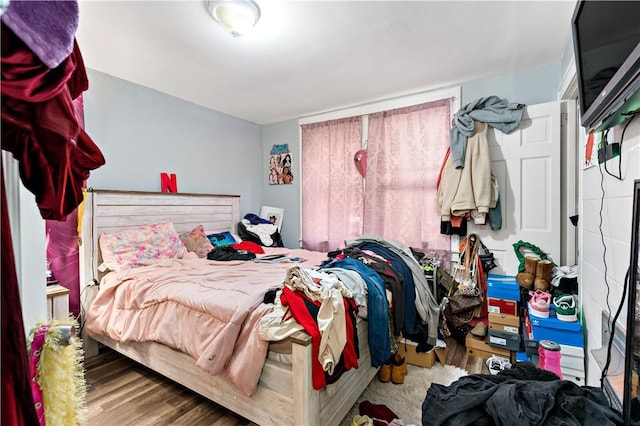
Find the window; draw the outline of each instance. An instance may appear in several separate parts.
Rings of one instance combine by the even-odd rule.
[[[344,241],[366,234],[373,234],[427,251],[450,252],[450,238],[440,233],[440,215],[438,209],[436,184],[442,161],[448,147],[451,112],[454,108],[450,95],[437,100],[375,112],[370,108],[361,115],[302,124],[302,241],[305,248],[324,251],[333,250],[343,245]],[[354,154],[364,147],[368,152],[366,177],[361,176],[354,164]]]

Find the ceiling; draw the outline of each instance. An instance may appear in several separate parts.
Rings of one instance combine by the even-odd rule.
[[[81,1],[77,37],[86,67],[154,89],[214,110],[259,124],[267,124],[456,84],[485,77],[509,73],[559,61],[570,38],[571,20],[575,2],[571,0],[550,2],[540,1],[309,1],[258,0],[263,15],[252,33],[235,39],[220,28],[206,10],[205,1]]]

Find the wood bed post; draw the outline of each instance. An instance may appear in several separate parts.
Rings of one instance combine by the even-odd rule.
[[[312,370],[311,361],[313,357],[312,352],[311,337],[307,334],[303,332],[298,332],[291,337],[292,341],[293,387],[294,415],[294,425],[320,426],[320,409],[319,392],[313,389],[312,378]]]
[[[95,274],[97,266],[97,253],[94,251],[97,246],[96,224],[94,220],[95,205],[96,201],[94,192],[90,188],[85,190],[84,209],[82,216],[79,218],[81,225],[79,255],[80,268],[79,272],[80,286],[80,295],[81,315],[80,320],[84,323],[86,313],[97,294],[98,287],[95,285],[97,277]],[[99,348],[98,342],[90,338],[84,330],[83,323],[81,326],[82,333],[81,337],[83,341],[84,357],[89,358],[98,354]]]

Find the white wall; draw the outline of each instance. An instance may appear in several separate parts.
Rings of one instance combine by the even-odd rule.
[[[605,173],[603,165],[590,168],[582,171],[582,197],[580,223],[581,241],[580,282],[584,321],[586,330],[588,362],[587,369],[587,384],[598,387],[601,371],[591,351],[602,347],[601,322],[602,311],[610,311],[613,317],[621,300],[626,270],[629,266],[633,192],[633,181],[640,178],[640,118],[636,117],[626,130],[622,147],[622,172],[623,180],[619,181]],[[614,174],[618,174],[618,158],[606,162],[608,170]],[[615,127],[613,138],[609,137],[609,142],[620,142],[623,125]],[[626,328],[626,303],[617,322]],[[609,286],[608,299],[605,278],[605,259],[607,267],[607,279]],[[600,232],[600,209],[602,198],[602,236]],[[581,152],[584,159],[584,148]],[[601,180],[605,195],[601,188]],[[602,179],[600,171],[604,174]]]

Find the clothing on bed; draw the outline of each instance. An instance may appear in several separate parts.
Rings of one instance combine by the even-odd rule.
[[[385,240],[375,237],[368,237],[347,242],[348,244],[366,250],[370,250],[389,260],[392,265],[402,275],[404,291],[404,305],[403,336],[417,343],[419,350],[425,352],[431,349],[437,341],[439,320],[439,307],[436,303],[419,264],[407,247],[408,253]],[[426,306],[420,299],[424,300],[428,298],[429,302]]]
[[[211,251],[206,256],[208,260],[222,261],[243,260],[247,261],[255,259],[256,255],[252,252],[247,250],[242,250],[236,249],[229,245],[227,246],[217,246]]]
[[[351,291],[358,310],[358,317],[366,319],[367,317],[367,292],[366,285],[362,277],[356,271],[340,268],[322,268],[323,271],[334,275]]]
[[[600,388],[585,386],[579,386],[570,381],[560,380],[529,380],[515,379],[511,376],[500,374],[496,375],[473,375],[464,377],[448,386],[432,383],[422,406],[422,423],[426,425],[521,425],[623,425],[622,419],[618,413],[610,407],[606,396]]]
[[[333,373],[333,368],[343,350],[347,341],[347,334],[345,330],[345,310],[343,304],[344,298],[352,298],[352,293],[333,275],[311,269],[305,269],[296,264],[288,269],[285,277],[283,290],[288,288],[293,291],[301,291],[308,299],[320,304],[316,319],[318,329],[321,336],[317,356],[324,370],[331,374]],[[295,310],[292,315],[297,319]]]
[[[341,310],[346,314],[335,321],[335,326],[344,332],[345,344],[336,357],[331,363],[329,368],[322,364],[322,341],[325,337],[320,328],[323,321],[320,317],[321,303],[316,300],[312,300],[301,290],[293,290],[285,285],[281,295],[282,305],[290,307],[291,313],[298,323],[302,325],[312,339],[312,380],[313,388],[317,390],[321,389],[328,383],[338,379],[334,377],[332,381],[327,380],[338,372],[342,373],[352,368],[358,368],[357,333],[355,326],[355,307],[344,299],[340,299],[341,306],[335,310]],[[333,369],[341,362],[341,368]]]
[[[238,230],[240,235],[243,239],[247,239],[247,234],[252,234],[250,240],[251,240],[257,236],[258,240],[253,242],[259,243],[264,246],[279,246],[278,242],[279,234],[277,226],[270,223],[251,224],[248,220],[244,219],[239,223]]]
[[[264,254],[265,252],[262,246],[250,241],[241,241],[243,242],[229,245],[233,248],[237,250],[243,250],[251,252],[255,254]]]
[[[392,302],[390,305],[390,312],[392,320],[392,328],[391,333],[393,337],[398,338],[403,328],[404,314],[405,309],[403,280],[399,273],[384,259],[381,257],[370,254],[356,247],[348,247],[341,251],[345,256],[353,258],[362,262],[378,273],[382,279],[386,289],[392,293]]]
[[[389,308],[385,292],[384,283],[378,274],[373,270],[361,262],[351,258],[337,259],[322,266],[322,267],[341,268],[355,271],[359,273],[366,283],[368,291],[368,300],[367,304],[368,312],[368,327],[369,345],[371,356],[371,366],[378,367],[391,357],[391,345],[389,329]]]
[[[92,335],[103,335],[120,342],[137,342],[154,341],[179,350],[192,356],[204,374],[221,375],[227,378],[246,396],[255,392],[267,354],[268,342],[260,339],[261,319],[271,311],[273,305],[262,303],[266,292],[280,287],[290,264],[267,264],[248,261],[230,261],[220,262],[197,258],[193,252],[180,259],[164,259],[155,264],[108,273],[103,279],[97,295],[88,311],[85,329]],[[308,259],[299,265],[311,268],[318,265],[326,258],[326,254],[297,249],[286,249],[287,253]],[[269,249],[269,254],[283,253],[285,249]]]

